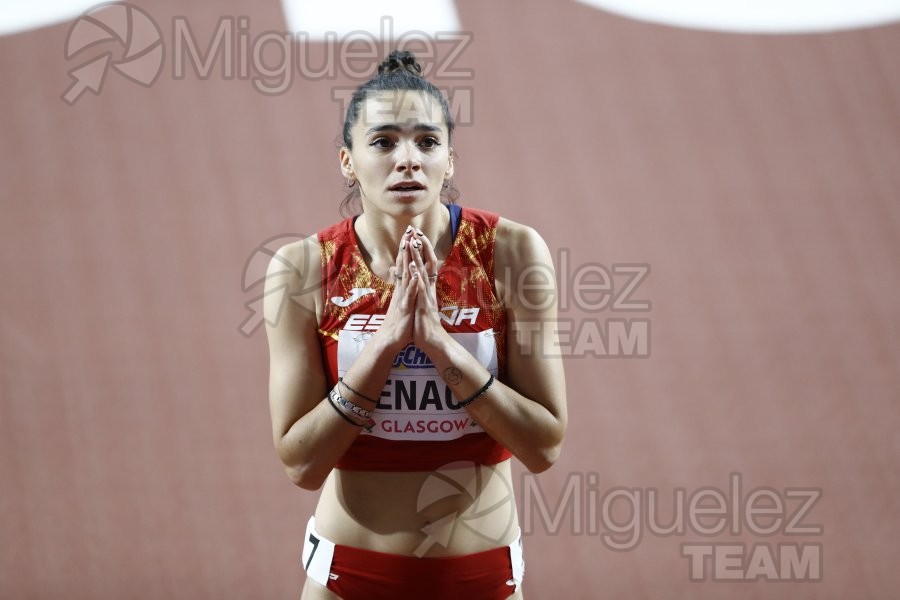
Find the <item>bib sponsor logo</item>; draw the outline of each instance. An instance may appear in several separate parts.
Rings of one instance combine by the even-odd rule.
[[[424,352],[413,344],[408,344],[405,348],[398,353],[393,363],[392,367],[396,369],[400,367],[411,368],[434,368],[434,365]]]

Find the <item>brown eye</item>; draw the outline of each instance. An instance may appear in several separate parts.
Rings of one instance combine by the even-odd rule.
[[[380,137],[373,140],[370,144],[370,146],[383,149],[391,147],[391,142],[388,138],[384,137]]]
[[[439,141],[435,138],[431,137],[427,137],[420,142],[421,146],[427,149],[431,149],[441,145]]]

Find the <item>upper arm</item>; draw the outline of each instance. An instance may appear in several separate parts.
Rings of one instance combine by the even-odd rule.
[[[551,254],[546,242],[533,228],[500,218],[495,245],[495,276],[498,280],[498,289],[507,308],[508,325],[507,336],[507,384],[524,396],[544,406],[559,422],[564,430],[567,422],[565,378],[557,331],[557,314],[558,294],[555,271]]]
[[[303,240],[285,245],[274,255],[269,264],[265,287],[264,310],[270,358],[269,401],[275,446],[280,449],[279,442],[297,420],[312,409],[325,395],[327,385],[317,333],[318,325],[316,296],[321,293],[321,270],[318,245],[315,235]]]

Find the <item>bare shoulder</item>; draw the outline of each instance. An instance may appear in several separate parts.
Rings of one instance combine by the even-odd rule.
[[[503,217],[499,217],[495,245],[495,260],[500,257],[507,264],[511,266],[524,259],[526,260],[542,258],[545,252],[549,256],[549,249],[544,239],[536,229],[528,225],[522,224]]]
[[[555,274],[550,249],[540,233],[532,227],[500,216],[497,226],[494,255],[495,280],[505,306],[515,306],[518,295],[511,293],[515,289],[521,289],[524,282],[530,289],[534,286],[546,288],[555,285]]]
[[[312,262],[319,263],[319,244],[317,234],[312,234],[304,238],[286,244],[280,247],[276,254],[288,260],[291,266],[299,268],[304,267],[308,267]]]
[[[281,246],[272,257],[269,264],[266,279],[266,297],[278,290],[289,294],[292,300],[308,310],[316,312],[321,284],[321,262],[318,235],[314,234],[302,239]]]

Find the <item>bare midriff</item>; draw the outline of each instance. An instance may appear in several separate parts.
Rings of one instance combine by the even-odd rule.
[[[315,513],[316,528],[321,535],[335,543],[381,552],[423,557],[453,556],[475,553],[510,544],[518,535],[518,521],[509,459],[493,465],[476,465],[469,463],[453,470],[443,467],[436,471],[397,472],[333,469],[324,483]]]

